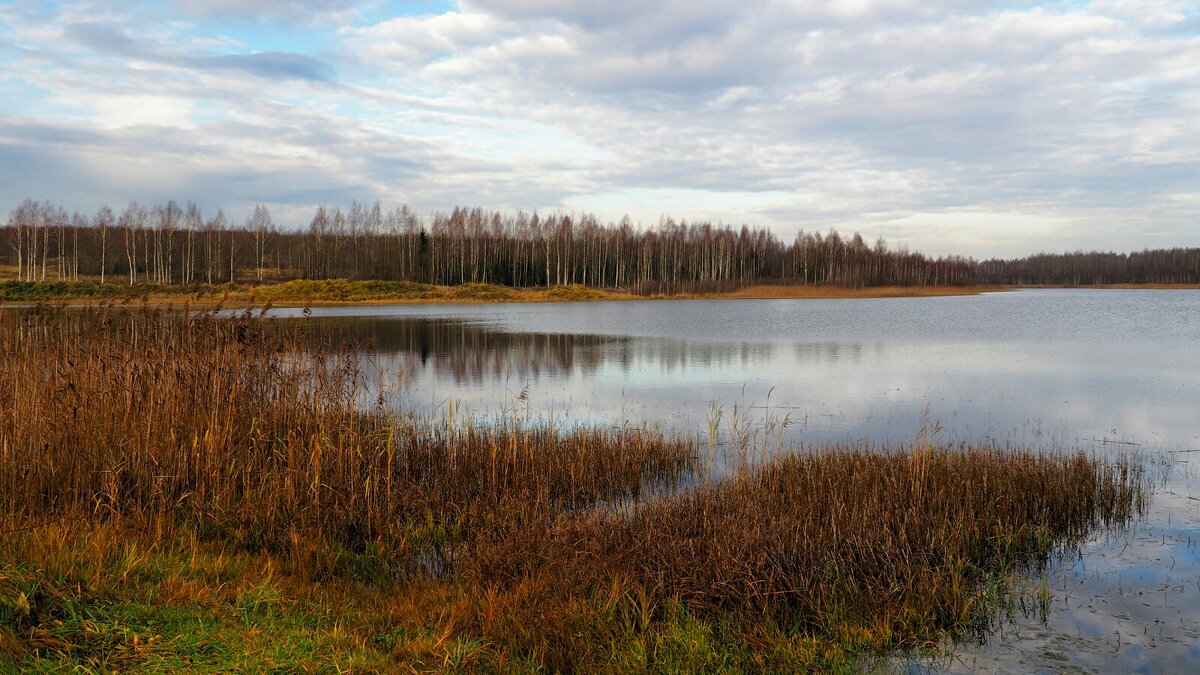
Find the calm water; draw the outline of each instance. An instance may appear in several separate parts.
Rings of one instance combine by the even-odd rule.
[[[399,396],[408,409],[482,417],[512,413],[569,424],[646,423],[706,435],[717,408],[727,437],[733,420],[787,419],[787,441],[810,444],[867,440],[882,443],[910,443],[924,425],[946,442],[985,442],[1045,448],[1083,448],[1106,452],[1137,450],[1163,479],[1146,521],[1119,537],[1100,535],[1075,559],[1056,564],[1044,577],[1054,597],[1048,617],[1018,615],[984,645],[965,645],[935,668],[956,671],[1191,671],[1200,667],[1200,439],[1200,291],[1037,290],[963,297],[861,300],[667,301],[507,305],[382,306],[315,309],[309,321],[343,327],[370,345],[372,379]],[[299,316],[299,310],[275,310],[277,316]],[[917,672],[930,664],[906,664]]]

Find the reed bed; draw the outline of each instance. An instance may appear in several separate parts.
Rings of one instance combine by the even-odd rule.
[[[278,551],[307,542],[332,542],[357,550],[370,543],[395,551],[394,561],[412,561],[414,542],[432,542],[438,560],[448,561],[460,534],[485,522],[519,525],[605,500],[628,499],[689,469],[695,455],[691,444],[634,428],[598,432],[584,428],[563,435],[551,428],[504,424],[485,428],[420,421],[361,406],[361,374],[352,351],[326,352],[312,336],[302,341],[292,324],[245,314],[232,318],[154,310],[38,309],[0,314],[0,370],[11,385],[0,391],[0,529],[17,529],[52,519],[116,519],[158,532],[186,524],[208,534]]]
[[[754,621],[769,617],[771,621],[809,635],[824,635],[886,647],[918,647],[942,634],[956,638],[983,635],[995,617],[995,600],[1004,595],[1010,576],[1044,563],[1052,554],[1069,551],[1098,527],[1125,524],[1142,506],[1141,475],[1126,462],[1100,462],[1081,453],[1045,455],[1027,451],[927,448],[911,452],[843,448],[790,455],[684,494],[645,500],[629,514],[594,511],[583,517],[517,530],[492,532],[480,538],[471,556],[470,576],[479,584],[517,585],[539,579],[556,586],[550,596],[605,591],[615,578],[648,594],[648,605],[662,609],[677,601],[694,615],[712,617],[732,614]]]
[[[245,313],[234,317],[147,308],[37,308],[0,311],[0,666],[4,658],[150,667],[154,650],[121,650],[95,638],[95,620],[70,630],[82,604],[92,608],[163,602],[206,608],[223,617],[212,640],[258,639],[264,627],[256,606],[276,607],[272,616],[336,616],[318,643],[342,650],[348,629],[362,669],[473,667],[558,670],[852,668],[857,654],[921,647],[986,631],[1015,576],[1077,545],[1101,527],[1120,527],[1136,515],[1147,495],[1136,462],[1083,455],[921,445],[913,449],[840,448],[799,452],[743,464],[721,480],[707,480],[694,442],[634,428],[560,430],[508,420],[483,426],[414,418],[365,404],[357,351],[330,336],[302,334],[296,324]],[[255,661],[246,668],[305,668],[325,661]],[[175,619],[145,619],[146,630],[186,632]],[[255,578],[247,568],[279,569],[288,581]],[[325,627],[324,619],[296,619],[296,625]]]

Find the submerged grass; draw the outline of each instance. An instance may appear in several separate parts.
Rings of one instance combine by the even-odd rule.
[[[485,427],[404,417],[362,402],[358,356],[286,323],[262,318],[95,308],[72,311],[39,307],[0,313],[0,576],[0,665],[18,669],[267,670],[704,670],[851,669],[864,657],[976,635],[988,628],[1011,577],[1078,543],[1097,527],[1123,524],[1141,505],[1141,477],[1132,464],[1082,455],[926,447],[901,452],[866,448],[813,451],[740,467],[727,478],[688,483],[703,467],[692,442],[634,428],[559,430],[504,420]]]

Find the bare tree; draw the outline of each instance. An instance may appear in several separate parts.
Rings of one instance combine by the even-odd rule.
[[[270,213],[266,206],[260,204],[255,207],[254,212],[247,224],[247,229],[253,233],[253,240],[256,269],[256,278],[258,282],[263,282],[264,263],[266,246],[271,235],[274,231],[274,225]]]
[[[100,284],[105,283],[106,272],[107,268],[107,239],[108,231],[114,224],[114,214],[106,204],[98,210],[93,222],[93,224],[99,235],[99,266]]]
[[[144,211],[136,201],[130,204],[123,213],[120,220],[120,226],[124,233],[124,238],[129,277],[129,285],[134,285],[137,279],[138,261],[138,234],[145,216]]]
[[[183,222],[184,227],[186,231],[183,252],[181,259],[181,282],[185,285],[191,285],[195,280],[195,242],[198,231],[204,226],[202,215],[197,205],[192,202],[188,202]]]
[[[223,211],[218,210],[216,216],[205,223],[206,255],[206,282],[211,285],[213,281],[214,269],[219,269],[223,267],[220,262],[221,252],[221,243],[220,234],[228,227]]]

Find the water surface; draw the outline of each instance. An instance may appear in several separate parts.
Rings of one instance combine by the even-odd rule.
[[[421,409],[435,409],[449,401],[480,414],[497,411],[523,390],[533,415],[613,421],[636,420],[687,428],[702,428],[713,401],[725,407],[769,408],[792,415],[791,438],[804,442],[912,440],[926,411],[942,425],[946,440],[1124,442],[1179,450],[1199,446],[1200,291],[1046,290],[959,297],[832,300],[713,300],[475,305],[364,306],[315,309],[313,321],[337,325],[373,343],[372,358],[390,383],[402,373],[409,403]],[[300,310],[275,310],[277,315],[298,315]]]
[[[726,440],[737,425],[786,420],[786,443],[910,443],[924,427],[945,442],[989,443],[1050,449],[1081,448],[1102,452],[1137,451],[1164,481],[1144,522],[1122,536],[1097,535],[1075,559],[1063,561],[1028,583],[1051,589],[1049,613],[1017,614],[983,645],[963,645],[944,661],[902,664],[903,668],[990,672],[1089,670],[1152,672],[1190,670],[1200,661],[1200,483],[1192,464],[1200,458],[1200,291],[1036,290],[954,297],[829,300],[708,300],[480,305],[423,305],[317,308],[307,321],[345,329],[369,346],[372,381],[400,395],[404,407],[426,412],[477,415],[515,414],[567,424],[649,424],[707,436],[715,419]],[[279,316],[300,316],[300,310],[273,310]]]

